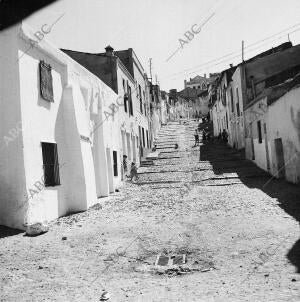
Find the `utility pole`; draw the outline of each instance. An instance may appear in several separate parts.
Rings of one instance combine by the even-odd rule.
[[[151,83],[152,81],[152,58],[149,58],[149,63],[150,75]]]
[[[242,40],[242,62],[244,62],[244,40]]]

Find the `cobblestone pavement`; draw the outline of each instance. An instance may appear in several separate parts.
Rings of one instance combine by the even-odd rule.
[[[50,231],[38,237],[25,237],[22,232],[18,234],[2,228],[0,235],[0,301],[99,301],[103,288],[111,294],[110,301],[278,301],[300,301],[300,263],[299,259],[300,249],[299,231],[300,211],[299,187],[276,180],[254,166],[251,162],[244,160],[241,154],[219,143],[211,143],[195,147],[193,133],[197,123],[191,122],[186,124],[171,123],[161,129],[157,144],[161,153],[152,166],[139,168],[139,181],[135,183],[128,182],[119,192],[108,198],[99,200],[100,203],[86,212],[63,217],[52,223]],[[152,266],[159,253],[167,255],[185,254],[188,262],[182,270],[162,270]],[[175,143],[179,146],[176,150]]]

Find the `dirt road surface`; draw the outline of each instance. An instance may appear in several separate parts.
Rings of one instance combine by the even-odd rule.
[[[251,162],[244,160],[242,154],[216,142],[193,147],[195,122],[185,124],[172,123],[162,128],[157,144],[160,152],[159,158],[153,161],[153,166],[139,168],[139,180],[135,183],[127,182],[121,190],[109,198],[99,199],[99,204],[85,212],[63,217],[51,223],[49,233],[36,237],[27,237],[22,234],[2,227],[0,233],[0,301],[98,301],[104,289],[111,295],[109,301],[152,302],[157,301],[206,301],[256,301],[300,301],[300,242],[299,238],[300,204],[300,187],[276,180],[254,166]],[[153,265],[159,255],[186,255],[187,263],[179,268],[159,267]],[[179,147],[174,150],[175,142]]]

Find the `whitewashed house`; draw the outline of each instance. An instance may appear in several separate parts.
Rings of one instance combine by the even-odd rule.
[[[289,181],[295,183],[299,183],[300,179],[300,105],[299,101],[300,93],[300,73],[293,78],[271,87],[265,90],[245,112],[245,118],[247,122],[246,151],[246,156],[255,162],[258,166],[267,171],[274,176],[278,178],[284,178]]]
[[[72,212],[83,211],[97,203],[97,197],[106,196],[121,184],[120,163],[118,157],[121,147],[121,139],[118,129],[112,125],[118,117],[111,114],[112,103],[118,102],[118,96],[98,78],[49,43],[44,39],[33,43],[36,39],[32,31],[22,23],[0,33],[0,68],[2,75],[0,83],[0,218],[0,224],[15,228],[24,229],[26,224],[48,221]]]

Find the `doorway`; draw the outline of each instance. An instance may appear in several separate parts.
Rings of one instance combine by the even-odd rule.
[[[276,138],[274,142],[275,142],[275,149],[277,161],[277,177],[280,178],[285,178],[285,170],[284,153],[282,139],[280,138]]]
[[[108,175],[109,189],[109,193],[113,193],[114,192],[113,175],[112,159],[111,157],[110,148],[108,148],[106,149],[107,163]]]

